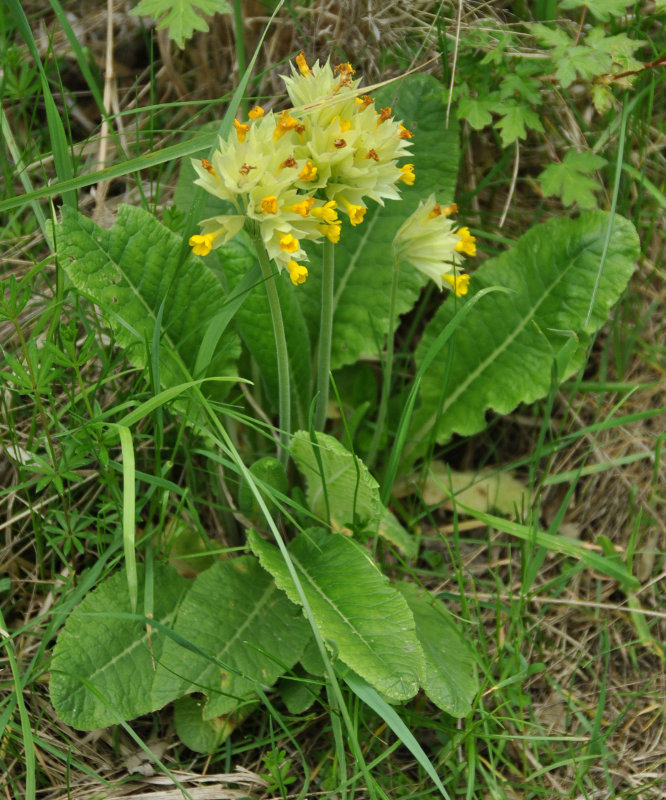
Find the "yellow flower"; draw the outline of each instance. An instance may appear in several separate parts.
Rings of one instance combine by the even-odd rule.
[[[315,180],[317,175],[317,168],[308,160],[305,165],[301,171],[299,175],[300,180],[309,182]]]
[[[344,120],[339,117],[341,116],[336,116],[333,121],[337,121],[340,127],[341,132],[346,132],[350,130],[351,124],[351,120]]]
[[[299,250],[300,245],[298,240],[291,234],[286,234],[280,238],[280,247],[283,252],[289,253],[293,253]]]
[[[403,181],[406,185],[411,186],[415,183],[414,165],[410,163],[411,164],[406,164],[400,167],[400,173],[399,180]]]
[[[364,216],[366,212],[366,208],[346,202],[344,203],[351,225],[355,226],[362,223]]]
[[[189,244],[192,248],[195,255],[204,256],[210,253],[212,248],[212,244],[215,238],[214,234],[209,234],[201,235],[197,234],[190,237]]]
[[[202,167],[210,174],[215,177],[217,177],[217,174],[211,163],[206,159],[202,157],[201,162]]]
[[[308,217],[311,209],[315,202],[315,198],[306,198],[306,199],[287,208],[287,210],[297,213],[304,217]]]
[[[413,133],[407,129],[401,122],[398,126],[399,130],[398,137],[401,139],[409,139],[413,138]]]
[[[455,250],[469,256],[475,256],[477,251],[476,248],[476,238],[471,235],[468,227],[462,227],[455,233],[461,240],[455,245]]]
[[[276,214],[278,209],[277,202],[277,198],[274,194],[263,198],[260,202],[260,210],[264,213]]]
[[[275,140],[280,139],[285,133],[298,127],[300,123],[297,119],[289,115],[289,111],[285,110],[277,122],[273,136]]]
[[[234,119],[233,122],[237,134],[238,140],[240,143],[244,142],[248,131],[249,131],[250,125],[241,123],[236,119]]]
[[[296,56],[295,60],[301,75],[306,76],[310,74],[310,69],[307,64],[304,51],[302,51]]]
[[[264,108],[258,105],[252,109],[248,113],[248,115],[251,120],[255,120],[264,116]]]
[[[398,263],[404,261],[409,263],[435,282],[440,290],[445,282],[451,286],[459,297],[467,293],[469,284],[469,276],[460,274],[460,265],[462,261],[459,248],[462,240],[460,233],[455,230],[455,224],[446,213],[451,207],[443,208],[436,202],[434,195],[430,195],[426,200],[420,202],[416,210],[405,221],[396,233],[393,245],[395,258]]]
[[[338,220],[338,216],[336,210],[338,204],[334,201],[329,201],[324,205],[312,209],[312,216],[326,223],[331,224]]]
[[[339,242],[341,233],[341,222],[337,222],[332,224],[326,224],[318,225],[317,228],[330,241],[335,244]]]
[[[456,297],[460,297],[466,295],[468,292],[470,277],[468,274],[455,275],[453,274],[442,274],[441,277],[455,290]]]
[[[308,275],[308,271],[306,267],[297,263],[295,260],[290,260],[287,265],[291,281],[294,285],[298,285],[304,283]]]

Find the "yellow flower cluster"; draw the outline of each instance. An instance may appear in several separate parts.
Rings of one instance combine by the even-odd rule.
[[[396,165],[408,153],[412,134],[391,116],[390,107],[376,111],[371,97],[359,95],[351,64],[309,66],[301,52],[292,68],[292,75],[284,78],[293,108],[276,115],[258,106],[250,111],[247,124],[234,119],[234,129],[226,140],[221,139],[210,160],[192,160],[198,177],[195,182],[211,194],[233,204],[236,213],[215,216],[202,222],[200,232],[189,239],[195,255],[204,255],[233,237],[249,221],[259,231],[268,253],[280,270],[286,268],[294,285],[305,282],[308,269],[300,263],[308,258],[301,245],[302,240],[339,242],[343,213],[353,227],[364,221],[366,197],[383,204],[384,199],[401,197],[396,184],[414,185],[414,164]]]
[[[449,217],[457,212],[457,206],[453,204],[443,207],[436,202],[434,194],[427,199],[421,202],[415,212],[405,221],[396,234],[393,245],[397,262],[407,261],[430,278],[442,289],[445,282],[454,290],[457,297],[467,294],[470,278],[468,274],[461,274],[461,254],[468,256],[476,256],[476,240],[467,227],[455,228],[455,224]],[[445,265],[450,266],[445,272]]]

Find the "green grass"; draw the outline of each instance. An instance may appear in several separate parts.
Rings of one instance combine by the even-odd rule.
[[[0,436],[1,572],[0,786],[8,798],[104,797],[131,782],[134,791],[147,791],[145,780],[122,769],[128,754],[141,752],[154,770],[171,776],[186,798],[205,774],[231,773],[239,766],[266,776],[272,755],[283,749],[290,764],[265,784],[227,780],[250,796],[435,797],[438,791],[403,738],[342,682],[321,693],[306,712],[292,715],[274,694],[209,757],[195,755],[175,738],[170,708],[90,737],[59,722],[50,704],[48,690],[50,649],[68,614],[88,591],[133,559],[163,558],[173,546],[173,530],[185,520],[191,536],[176,555],[195,573],[207,561],[245,546],[236,503],[240,468],[201,441],[168,405],[156,405],[135,424],[132,446],[108,426],[157,393],[115,348],[100,310],[73,291],[52,251],[49,226],[61,202],[114,217],[116,194],[159,213],[169,201],[179,161],[203,146],[192,134],[200,124],[235,112],[237,86],[171,47],[189,95],[175,99],[172,85],[129,76],[121,89],[121,113],[101,114],[103,81],[85,38],[54,1],[53,40],[45,52],[37,51],[36,32],[44,9],[9,2],[0,29],[3,65],[0,163],[4,189],[0,198],[3,295],[0,307]],[[632,220],[641,235],[642,258],[626,296],[592,347],[585,371],[536,405],[493,420],[485,432],[432,451],[453,469],[491,470],[517,478],[531,491],[529,507],[516,509],[520,535],[476,511],[423,501],[425,463],[407,495],[393,500],[392,509],[422,543],[414,564],[381,547],[387,573],[417,581],[446,602],[477,651],[481,691],[470,716],[457,721],[420,696],[396,712],[434,767],[449,797],[535,800],[561,797],[660,798],[666,762],[663,740],[665,603],[664,462],[664,224],[665,198],[663,140],[666,73],[656,68],[641,73],[631,89],[616,92],[627,112],[590,113],[589,101],[554,91],[552,108],[542,108],[547,133],[521,141],[520,172],[504,227],[497,227],[512,182],[513,152],[503,148],[495,130],[465,131],[459,203],[483,237],[484,256],[500,252],[532,223],[566,212],[556,200],[539,198],[534,177],[573,141],[597,146],[609,163],[601,172],[599,202]],[[367,69],[403,70],[420,51],[435,53],[437,32],[455,30],[451,19],[428,35],[419,27],[392,49],[367,35]],[[636,4],[634,17],[608,25],[646,43],[640,57],[647,61],[662,55],[661,18]],[[396,359],[406,392],[426,308],[437,301],[430,291],[398,331]],[[235,446],[266,447],[266,420],[243,421],[240,389],[231,394],[228,433]],[[272,93],[270,29],[245,96]],[[301,27],[300,44],[314,47],[318,3],[307,14],[285,8],[281,24]],[[623,585],[594,565],[615,558],[640,579],[640,589]],[[103,117],[107,118],[112,157],[101,175],[94,160]],[[94,132],[83,132],[70,110],[83,94],[91,101]],[[567,551],[547,546],[538,531],[572,537]],[[112,182],[101,206],[87,192],[102,179]],[[499,33],[512,21],[491,6],[490,28]],[[356,441],[372,435],[366,418],[353,421]],[[68,40],[75,60],[66,63],[54,32]],[[553,18],[557,4],[539,3],[540,19]],[[342,39],[326,46],[351,58]],[[402,407],[394,407],[388,423],[396,428]],[[150,60],[143,66],[155,76],[160,65]],[[136,39],[152,38],[136,24]],[[483,23],[470,15],[465,30]]]

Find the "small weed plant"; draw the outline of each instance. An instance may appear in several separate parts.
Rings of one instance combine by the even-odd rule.
[[[285,81],[292,107],[275,113],[254,106],[246,120],[227,119],[213,153],[184,164],[179,204],[188,228],[206,202],[199,232],[188,235],[189,253],[178,236],[145,209],[124,205],[109,231],[67,207],[52,232],[60,262],[76,289],[106,311],[113,338],[153,383],[155,396],[107,424],[107,448],[120,432],[132,450],[132,428],[155,409],[169,403],[239,479],[239,508],[251,523],[239,548],[189,579],[157,558],[139,563],[133,518],[125,521],[125,567],[89,594],[69,618],[58,640],[52,663],[51,696],[59,717],[78,728],[100,728],[175,703],[178,733],[193,749],[215,748],[230,729],[223,721],[245,716],[281,679],[297,670],[304,691],[291,703],[306,709],[325,683],[330,693],[338,680],[360,687],[375,708],[408,701],[421,690],[441,709],[457,717],[469,713],[477,691],[473,647],[442,604],[410,582],[391,581],[374,557],[380,548],[391,547],[401,559],[414,557],[414,541],[387,506],[396,476],[408,472],[433,444],[482,430],[487,410],[506,412],[542,396],[581,367],[589,342],[626,286],[638,254],[638,236],[629,221],[597,210],[532,228],[507,252],[470,274],[462,269],[476,253],[476,238],[454,220],[458,151],[456,126],[445,123],[446,103],[440,84],[431,76],[413,76],[377,98],[361,87],[350,63],[309,65],[301,52]],[[374,351],[387,341],[379,405],[361,404],[344,423],[342,440],[326,433],[331,369],[360,376],[363,356]],[[394,384],[392,342],[399,316],[411,310],[428,279],[449,296],[435,308],[415,353],[416,373],[412,381]],[[264,400],[263,415],[244,421],[232,396],[244,354],[255,362]],[[275,446],[261,420],[276,411],[279,419],[278,455],[266,454]],[[256,453],[243,451],[239,429],[244,424],[257,430]],[[350,401],[336,385],[336,401],[345,416]],[[192,192],[190,172],[206,195]],[[293,676],[284,689],[294,693]]]
[[[280,67],[287,96],[247,99],[254,62],[238,49],[239,82],[223,115],[161,158],[176,164],[175,191],[163,209],[140,201],[121,204],[110,226],[76,206],[76,189],[94,181],[76,176],[48,79],[19,3],[9,0],[13,17],[38,66],[24,61],[8,33],[5,96],[42,91],[63,204],[48,220],[37,202],[49,188],[34,190],[4,113],[0,121],[34,214],[9,218],[4,233],[20,239],[40,230],[56,258],[51,307],[41,314],[33,286],[43,264],[5,281],[0,299],[0,322],[18,348],[4,347],[7,431],[23,398],[31,397],[35,413],[26,435],[7,433],[5,449],[29,497],[39,581],[54,573],[66,583],[30,668],[33,677],[52,642],[48,695],[59,721],[81,731],[119,725],[171,707],[178,741],[199,754],[221,753],[239,724],[268,711],[270,724],[258,776],[268,792],[286,796],[301,786],[294,727],[324,710],[336,755],[321,784],[344,797],[352,781],[364,781],[372,799],[388,796],[372,776],[372,754],[359,740],[359,703],[392,731],[444,797],[449,797],[441,774],[406,721],[418,703],[450,720],[452,753],[456,721],[479,713],[478,735],[495,729],[481,695],[501,688],[519,717],[528,705],[521,682],[539,671],[511,641],[490,670],[482,635],[422,584],[418,558],[436,572],[443,558],[433,551],[422,553],[415,520],[430,521],[427,485],[464,514],[469,481],[434,456],[486,429],[489,419],[546,398],[585,367],[596,336],[627,287],[642,249],[634,222],[619,213],[620,176],[641,177],[623,158],[629,109],[618,102],[664,55],[638,60],[646,43],[621,26],[630,0],[540,2],[528,23],[496,30],[481,24],[457,33],[455,54],[445,53],[443,81],[419,69],[374,86],[364,85],[353,64],[337,56],[316,60],[301,51]],[[483,249],[510,242],[465,220],[471,204],[457,194],[464,145],[484,134],[500,153],[486,183],[515,163],[501,226],[515,191],[523,141],[542,136],[553,162],[533,170],[532,185],[577,214],[549,214],[546,223],[510,223],[521,232],[506,250],[483,260]],[[506,481],[503,499],[475,517],[520,541],[525,555],[523,585],[529,587],[550,551],[617,584],[631,598],[639,583],[607,539],[595,549],[558,533],[570,493],[546,531],[540,527],[539,509]],[[599,118],[618,113],[593,147],[571,146],[558,137],[545,110],[554,95],[576,91]],[[177,45],[208,26],[197,13],[232,12],[226,3],[142,0],[132,13],[160,15]],[[599,210],[597,172],[613,164],[604,148],[612,138],[618,148],[612,199]],[[657,647],[638,611],[634,622],[641,643]],[[151,167],[151,155],[128,160],[123,174]],[[8,646],[17,699],[23,687],[12,648]],[[432,27],[442,53],[448,49],[438,17]],[[210,518],[224,531],[223,542],[204,530]],[[642,175],[654,202],[665,202],[660,189]],[[405,511],[407,493],[420,506],[415,516]],[[34,755],[26,769],[34,798]],[[553,594],[563,591],[564,572],[553,582]],[[117,174],[103,163],[99,181]],[[16,699],[25,733],[27,711]],[[556,8],[570,16],[553,25]],[[11,197],[0,208],[19,208]]]

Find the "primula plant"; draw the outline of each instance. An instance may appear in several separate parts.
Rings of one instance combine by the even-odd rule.
[[[59,636],[51,666],[51,695],[59,716],[74,727],[95,729],[173,704],[177,732],[191,749],[212,752],[251,711],[278,693],[290,713],[302,713],[326,690],[328,706],[343,717],[352,750],[358,746],[338,688],[343,681],[395,729],[437,783],[437,774],[390,705],[407,703],[420,692],[450,716],[464,716],[474,711],[478,690],[473,642],[438,599],[383,570],[385,552],[408,564],[418,556],[417,540],[390,508],[395,478],[409,474],[431,448],[484,428],[488,410],[504,413],[538,398],[579,369],[592,336],[623,292],[638,253],[637,235],[628,220],[598,211],[533,227],[511,249],[466,273],[482,250],[483,234],[456,220],[455,188],[459,147],[457,128],[447,120],[445,91],[434,77],[416,74],[373,94],[361,87],[351,63],[309,65],[301,52],[285,79],[290,107],[272,112],[256,105],[245,119],[227,119],[211,151],[184,163],[175,202],[186,229],[170,230],[145,210],[123,206],[111,231],[66,208],[53,232],[59,257],[75,287],[104,310],[117,342],[152,383],[153,399],[113,418],[107,437],[121,436],[124,458],[131,459],[133,426],[164,404],[201,440],[201,453],[238,479],[238,544],[187,578],[164,560],[166,542],[136,542],[132,513],[124,520],[124,567],[88,595],[72,613]],[[394,336],[402,316],[413,308],[430,280],[438,297],[407,372],[395,381]],[[372,378],[379,405],[354,402],[354,386],[379,361]],[[620,563],[599,558],[593,565],[631,583]],[[190,212],[205,204],[198,230]]]

